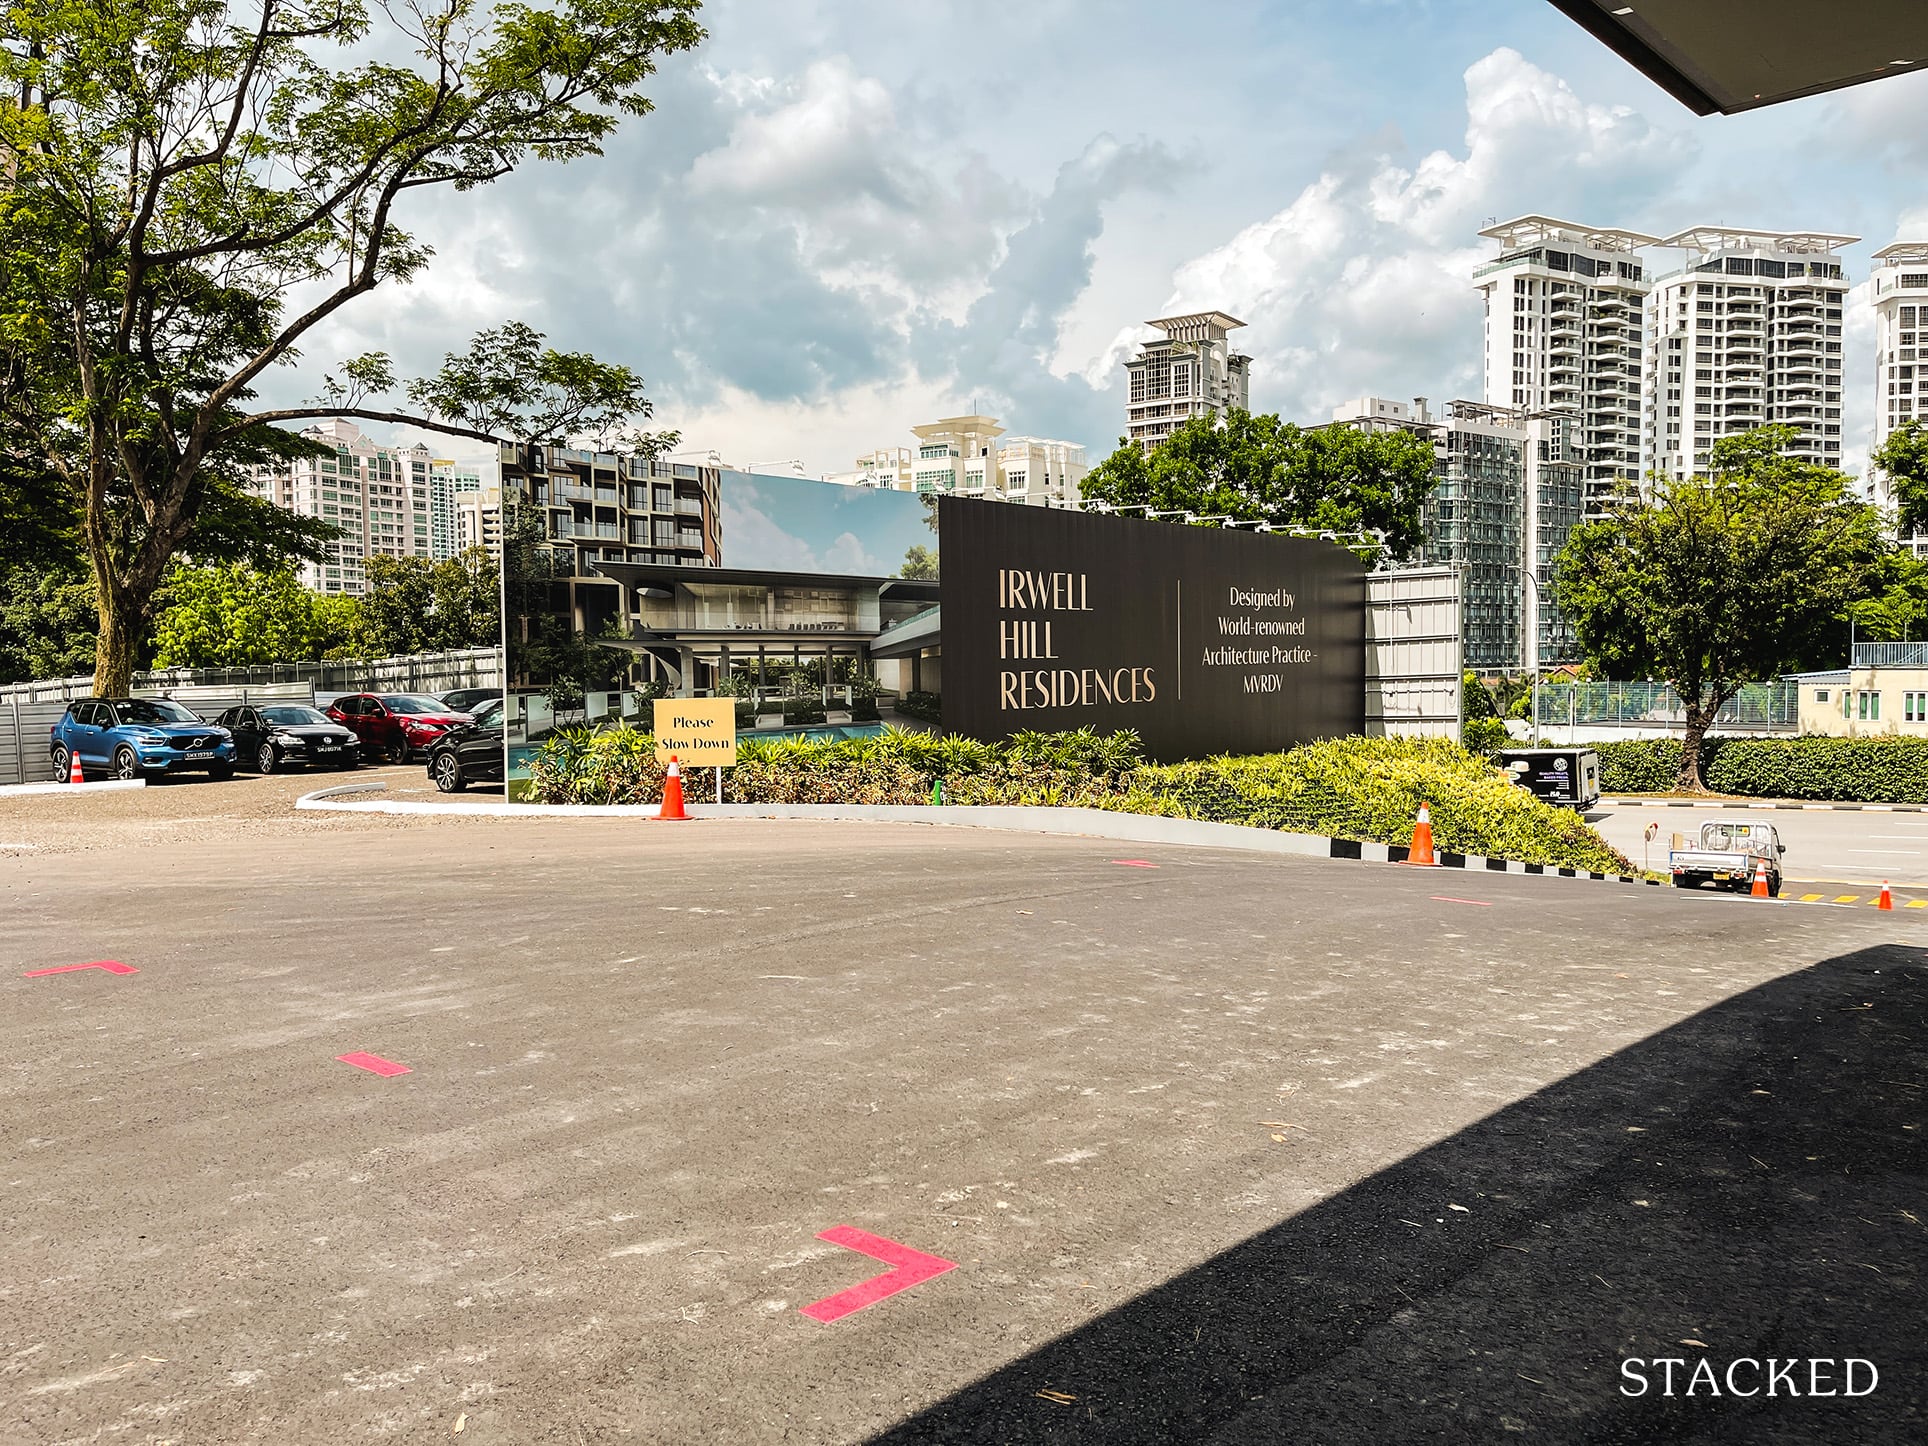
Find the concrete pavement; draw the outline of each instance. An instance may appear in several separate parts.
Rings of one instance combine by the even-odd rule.
[[[10,1068],[0,1089],[0,1441],[427,1439],[516,1442],[1388,1440],[1652,1439],[1682,1404],[1619,1395],[1619,1357],[1691,1349],[1869,1356],[1884,1386],[1860,1401],[1694,1402],[1696,1426],[1751,1440],[1920,1439],[1925,1351],[1918,1328],[1924,984],[1914,920],[1585,883],[892,827],[500,820],[208,838],[187,849],[0,858]],[[957,1267],[826,1326],[801,1312],[886,1268],[820,1235],[847,1224]],[[388,1078],[337,1061],[359,1051],[409,1067]],[[21,975],[104,959],[141,971]]]

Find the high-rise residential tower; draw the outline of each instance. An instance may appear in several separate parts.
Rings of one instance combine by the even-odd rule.
[[[1792,423],[1802,430],[1791,454],[1838,469],[1842,461],[1843,302],[1848,289],[1836,251],[1857,237],[1820,233],[1771,232],[1704,226],[1677,233],[1660,244],[1686,252],[1682,265],[1656,278],[1649,306],[1644,435],[1646,466],[1659,474],[1686,477],[1706,470],[1712,443],[1723,436],[1774,423]]]
[[[1875,252],[1870,291],[1876,322],[1876,381],[1875,418],[1870,447],[1878,450],[1893,430],[1911,420],[1928,421],[1928,242],[1896,243]],[[1891,500],[1885,481],[1870,469],[1875,488],[1873,500],[1890,506]]]
[[[322,519],[342,529],[325,562],[300,564],[302,585],[319,592],[360,595],[366,591],[365,561],[372,556],[432,558],[430,476],[433,456],[425,446],[378,446],[348,420],[330,419],[303,430],[302,437],[334,447],[333,455],[300,458],[288,463],[260,465],[253,470],[253,486],[263,497],[300,515]]]
[[[1643,307],[1650,285],[1636,251],[1656,239],[1633,231],[1593,227],[1531,214],[1483,230],[1480,234],[1499,243],[1500,255],[1473,273],[1485,300],[1484,374],[1486,403],[1534,415],[1557,414],[1570,419],[1567,433],[1583,467],[1588,512],[1596,512],[1620,479],[1638,479],[1644,330]]]
[[[1139,355],[1125,363],[1129,380],[1127,437],[1149,452],[1189,418],[1234,409],[1249,410],[1250,358],[1233,350],[1227,334],[1246,325],[1236,318],[1217,311],[1164,318],[1146,323],[1164,333],[1164,337],[1143,343]]]

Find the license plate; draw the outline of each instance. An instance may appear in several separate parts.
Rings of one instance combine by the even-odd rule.
[[[211,758],[216,756],[217,750],[190,750],[185,755],[186,759],[194,760]]]
[[[1715,881],[1729,881],[1731,878],[1731,874],[1727,872],[1715,872],[1712,876]]]
[[[340,751],[340,745],[323,743],[318,746],[318,751],[326,753]]]

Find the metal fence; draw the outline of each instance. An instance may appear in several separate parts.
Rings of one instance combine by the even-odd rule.
[[[54,781],[50,753],[51,729],[65,713],[64,702],[38,703],[9,699],[0,702],[0,784],[10,784]]]
[[[1852,649],[1852,665],[1856,668],[1877,668],[1928,667],[1928,642],[1856,642]]]
[[[137,694],[174,696],[185,689],[224,688],[238,696],[243,689],[267,685],[306,684],[314,695],[330,696],[359,691],[395,691],[438,693],[462,687],[500,687],[503,676],[501,649],[486,648],[365,660],[330,660],[264,665],[255,667],[157,670],[134,675],[133,689]],[[85,676],[0,686],[0,705],[15,699],[26,702],[63,702],[92,694],[92,679]]]
[[[1366,730],[1369,735],[1458,737],[1462,704],[1462,576],[1457,566],[1394,569],[1369,575],[1367,617]]]
[[[1650,728],[1685,727],[1685,710],[1675,689],[1661,682],[1599,682],[1543,683],[1539,689],[1538,722],[1543,727],[1588,724],[1611,724]],[[1786,678],[1772,682],[1747,685],[1717,713],[1713,726],[1725,729],[1794,730],[1798,724],[1798,683]]]

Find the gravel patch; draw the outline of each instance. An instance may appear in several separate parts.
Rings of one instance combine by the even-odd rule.
[[[0,858],[79,853],[130,847],[178,847],[241,837],[283,838],[354,832],[393,832],[465,825],[461,819],[295,812],[292,805],[301,795],[344,782],[382,782],[390,798],[427,800],[440,797],[420,765],[282,774],[265,777],[242,774],[221,782],[196,776],[151,782],[147,789],[0,796]],[[472,788],[464,797],[501,798],[500,786]]]

